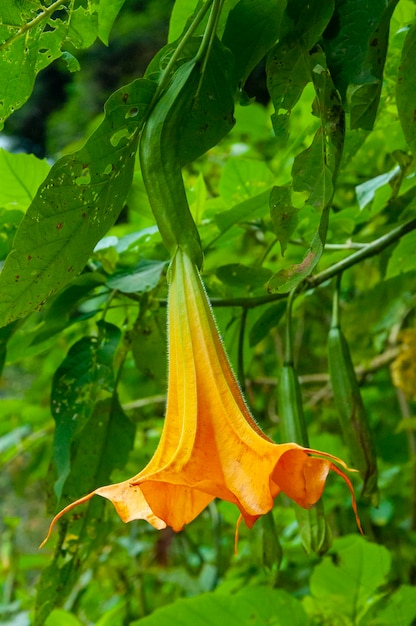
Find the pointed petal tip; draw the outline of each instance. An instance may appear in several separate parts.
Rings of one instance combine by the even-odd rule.
[[[62,509],[52,520],[49,527],[48,532],[45,538],[40,545],[38,549],[42,549],[50,538],[55,525],[59,520],[61,518],[68,512],[77,506],[91,499],[94,494],[95,496],[95,491],[94,491],[71,503]]]

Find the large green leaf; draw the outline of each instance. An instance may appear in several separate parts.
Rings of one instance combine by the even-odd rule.
[[[175,159],[181,167],[195,160],[216,144],[230,131],[234,124],[233,112],[234,108],[233,91],[229,81],[232,64],[232,56],[229,50],[215,37],[204,62],[194,61],[200,50],[201,37],[192,37],[182,49],[171,69],[169,76],[164,74],[166,67],[177,47],[178,41],[164,46],[151,61],[146,70],[145,77],[158,82],[163,74],[164,82],[171,78],[171,83],[161,96],[155,108],[158,108],[157,117],[163,110],[163,141],[175,147]],[[180,120],[176,110],[180,101]],[[161,147],[167,153],[167,146]]]
[[[285,3],[278,0],[240,0],[229,13],[222,39],[223,44],[230,49],[234,56],[234,60],[232,76],[232,81],[234,88],[240,83],[244,83],[250,73],[265,55],[278,38],[280,22]],[[252,19],[255,13],[255,20]]]
[[[56,162],[46,179],[40,187],[17,232],[12,252],[8,256],[0,277],[0,290],[3,295],[0,305],[0,326],[42,307],[48,297],[60,289],[83,269],[94,247],[118,217],[131,184],[139,134],[155,87],[153,83],[144,79],[139,79],[115,92],[108,101],[105,108],[106,114],[102,123],[79,151]]]
[[[312,145],[296,157],[292,170],[294,191],[306,191],[310,194],[308,200],[309,204],[322,210],[331,203],[334,191],[334,185],[342,153],[345,131],[345,117],[339,97],[327,68],[325,56],[319,48],[309,56],[310,70],[311,77],[315,88],[316,96],[313,106],[313,113],[320,118],[321,126],[315,134]]]
[[[92,45],[98,35],[107,44],[110,29],[125,0],[93,0],[69,2],[57,0],[44,6],[30,2],[10,2],[10,0],[0,0],[0,74],[2,78],[2,90],[0,104],[0,131],[6,118],[25,103],[31,95],[37,74],[62,55],[65,44],[69,43],[78,48],[86,48]]]
[[[391,556],[385,547],[367,542],[358,535],[344,537],[335,541],[332,551],[337,556],[323,559],[321,563],[317,565],[310,579],[311,598],[306,603],[308,607],[314,607],[314,611],[323,623],[361,623],[360,618],[368,609],[371,604],[376,598],[376,591],[385,581],[390,568]]]
[[[1,148],[0,149],[0,180],[2,181],[0,189],[0,206],[10,209],[18,209],[24,212],[33,200],[40,185],[47,175],[50,170],[50,166],[46,160],[37,159],[34,155],[24,154],[12,154]]]
[[[279,271],[272,277],[268,284],[269,291],[274,292],[287,293],[293,289],[313,271],[319,261],[324,249],[328,225],[329,211],[334,192],[335,184],[342,155],[345,131],[345,118],[338,93],[334,87],[332,80],[326,65],[325,57],[318,46],[317,51],[309,56],[311,75],[315,89],[316,97],[313,106],[313,111],[316,116],[320,117],[321,125],[315,135],[311,146],[299,154],[295,159],[292,169],[294,191],[306,191],[309,195],[307,204],[313,206],[321,212],[321,219],[314,235],[309,249],[301,262],[290,267]]]
[[[133,425],[123,412],[116,395],[106,400],[98,402],[79,439],[79,444],[72,459],[71,472],[65,485],[65,501],[72,500],[110,481],[111,472],[116,468],[124,467],[130,450],[133,446],[135,429]],[[107,532],[107,525],[103,517],[104,501],[98,497],[92,499],[73,515],[67,516],[60,526],[62,530],[56,550],[55,556],[48,568],[44,569],[38,586],[34,626],[43,626],[46,618],[54,607],[61,604],[73,588],[87,557],[91,554],[95,560],[95,552],[102,543]]]
[[[333,18],[324,34],[324,46],[331,74],[344,102],[348,102],[351,116],[350,120],[351,128],[372,129],[376,115],[381,92],[384,66],[387,51],[390,19],[398,0],[370,0],[366,2],[359,0],[342,0],[337,2]]]
[[[54,443],[54,455],[58,478],[55,484],[55,490],[58,500],[62,493],[63,486],[70,472],[71,466],[71,446],[74,439],[82,431],[92,414],[97,399],[102,391],[113,392],[114,388],[113,359],[115,350],[120,339],[120,330],[113,325],[100,322],[99,327],[98,337],[84,337],[71,347],[66,357],[55,373],[51,394],[51,411],[56,423]]]
[[[401,61],[398,71],[396,94],[397,107],[400,121],[405,137],[414,156],[416,159],[416,123],[415,110],[416,92],[415,69],[416,47],[416,24],[414,24],[407,34],[403,48]]]
[[[289,117],[293,108],[298,101],[307,83],[311,81],[309,52],[320,38],[333,13],[334,7],[334,1],[321,2],[320,0],[315,0],[306,4],[300,0],[289,0],[282,20],[281,35],[278,42],[270,51],[267,61],[267,84],[275,110],[273,117],[273,125],[277,136],[283,138],[287,136],[288,132]]]
[[[195,626],[195,624],[207,626],[216,626],[224,624],[228,626],[248,626],[252,624],[276,626],[305,626],[307,618],[299,601],[282,590],[263,587],[249,587],[233,595],[224,595],[219,592],[215,593],[209,593],[193,598],[179,600],[171,605],[157,610],[151,615],[134,622],[129,626],[160,626],[164,624],[175,624],[175,626]]]

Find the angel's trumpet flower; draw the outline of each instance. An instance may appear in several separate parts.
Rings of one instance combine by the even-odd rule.
[[[329,471],[333,470],[343,477],[351,491],[355,513],[356,509],[353,489],[350,480],[333,462],[347,468],[341,460],[328,454],[302,447],[294,443],[276,444],[261,431],[249,411],[232,370],[217,329],[206,293],[197,268],[179,247],[171,263],[168,311],[169,337],[169,369],[166,417],[158,448],[147,466],[135,476],[123,482],[99,488],[63,509],[52,521],[48,537],[56,521],[65,513],[96,494],[111,500],[122,520],[144,519],[158,529],[169,526],[177,532],[192,520],[216,497],[236,504],[248,527],[272,509],[275,497],[282,491],[302,507],[310,509],[321,497]]]

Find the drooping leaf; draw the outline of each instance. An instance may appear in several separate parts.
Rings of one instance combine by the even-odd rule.
[[[229,13],[222,39],[225,46],[230,49],[234,57],[232,80],[235,89],[239,83],[244,84],[248,76],[278,38],[281,17],[286,3],[276,0],[240,0]],[[255,13],[255,20],[252,19]]]
[[[116,395],[112,397],[97,403],[90,419],[83,430],[71,464],[71,472],[65,484],[65,497],[67,501],[110,481],[111,472],[116,468],[124,468],[129,452],[133,447],[135,427],[124,413]],[[94,554],[94,549],[101,544],[107,532],[107,526],[103,517],[104,501],[96,498],[86,504],[82,510],[64,523],[63,532],[57,545],[55,556],[50,565],[43,571],[37,590],[34,626],[43,626],[47,617],[54,607],[61,604],[71,591],[89,554]],[[65,548],[61,551],[63,541]]]
[[[290,114],[293,108],[298,101],[306,85],[311,79],[310,69],[309,52],[320,38],[333,13],[334,7],[333,0],[326,2],[315,0],[306,4],[300,0],[289,0],[282,19],[280,40],[271,50],[268,56],[266,68],[267,74],[267,85],[275,110],[272,120],[276,136],[283,138],[287,137]]]
[[[372,0],[363,3],[359,0],[346,0],[336,3],[334,15],[324,34],[324,47],[327,57],[328,65],[335,84],[344,102],[348,102],[350,113],[350,124],[352,129],[360,128],[371,130],[374,123],[381,92],[384,66],[387,51],[390,19],[398,0]]]
[[[139,133],[155,88],[154,84],[144,79],[139,79],[115,92],[105,106],[106,115],[102,123],[79,151],[57,161],[39,189],[16,234],[13,251],[9,254],[0,276],[0,290],[4,296],[0,304],[0,325],[4,325],[17,318],[41,308],[48,297],[60,289],[82,270],[95,245],[104,235],[117,218],[123,205],[131,183]]]
[[[98,36],[104,44],[108,45],[110,32],[116,18],[124,4],[125,0],[100,0],[99,5],[97,8],[98,12]]]
[[[275,233],[280,243],[282,256],[283,256],[290,238],[297,226],[299,209],[295,208],[292,204],[290,187],[286,186],[279,187],[275,186],[271,191],[269,200],[270,206],[270,213]]]
[[[276,626],[285,626],[289,623],[293,626],[304,626],[307,622],[307,617],[301,604],[298,600],[283,590],[263,587],[248,587],[233,595],[229,595],[218,593],[207,593],[193,598],[181,599],[170,605],[156,610],[152,615],[143,618],[136,622],[132,622],[131,626],[159,626],[163,624],[175,624],[175,626],[193,626],[197,623],[206,626],[217,626],[222,623],[231,626],[240,626],[248,624],[248,617],[253,624]]]
[[[401,60],[398,71],[396,95],[397,108],[401,125],[406,139],[415,159],[416,157],[416,116],[415,112],[416,90],[416,84],[414,78],[416,50],[416,24],[414,24],[407,34],[403,48]]]
[[[261,267],[251,267],[240,264],[228,264],[218,268],[217,275],[220,280],[226,284],[233,286],[237,286],[255,289],[255,288],[264,286],[270,277],[271,274],[271,270]]]
[[[0,206],[9,209],[18,209],[24,212],[33,200],[40,184],[46,177],[50,169],[50,165],[44,160],[39,159],[33,155],[25,154],[13,154],[8,152],[4,149],[0,147],[0,178],[1,182],[0,191]]]
[[[162,261],[152,261],[143,259],[134,267],[130,270],[117,272],[108,279],[107,284],[111,289],[116,289],[125,293],[142,293],[152,290],[157,285],[166,266],[166,263]]]
[[[146,70],[145,77],[158,82],[163,74],[164,80],[171,79],[171,84],[165,92],[169,102],[161,94],[160,104],[168,107],[164,116],[163,139],[175,147],[175,159],[181,167],[195,160],[216,144],[230,131],[234,124],[233,112],[234,108],[233,91],[229,83],[229,76],[232,65],[232,56],[228,49],[215,37],[204,63],[198,62],[190,63],[198,54],[201,44],[201,37],[193,37],[186,43],[171,70],[169,76],[165,76],[165,69],[177,46],[177,42],[164,46],[151,61]],[[180,114],[180,124],[177,117],[176,110],[179,100],[181,105]],[[175,81],[178,89],[169,87],[175,87]],[[168,123],[173,119],[175,123]]]
[[[120,330],[113,325],[99,322],[99,332],[97,337],[84,337],[71,347],[66,357],[56,372],[53,381],[51,396],[51,411],[56,423],[54,443],[54,455],[58,478],[55,484],[55,491],[58,498],[62,495],[63,486],[71,470],[71,446],[73,441],[86,425],[92,414],[97,399],[102,391],[113,392],[114,381],[113,364],[114,352],[120,338]]]
[[[313,270],[319,261],[324,249],[328,224],[328,219],[329,209],[325,208],[322,214],[319,226],[314,236],[310,247],[301,263],[293,265],[286,269],[281,270],[272,276],[267,286],[269,292],[287,293],[299,285]]]
[[[313,108],[314,114],[321,119],[321,127],[317,130],[311,146],[297,156],[292,169],[294,191],[307,191],[310,195],[307,203],[321,209],[330,204],[334,191],[334,185],[342,153],[345,131],[345,116],[337,93],[326,65],[326,59],[319,47],[309,58],[312,79],[316,93],[316,97]]]
[[[267,308],[255,322],[252,327],[249,334],[249,343],[250,347],[254,347],[256,345],[268,335],[271,329],[277,326],[285,313],[286,309],[286,301],[281,301]]]
[[[26,2],[9,2],[5,0],[0,3],[0,74],[2,78],[2,90],[0,104],[0,131],[8,116],[23,105],[31,95],[37,74],[62,55],[64,47],[68,42],[77,48],[85,48],[90,47],[98,35],[106,43],[113,22],[124,1],[100,0],[100,2],[89,2],[86,8],[80,3],[69,3],[61,0],[41,6],[36,3]]]
[[[221,232],[224,232],[235,224],[251,220],[267,214],[269,207],[269,202],[268,204],[271,189],[267,189],[267,190],[248,199],[238,204],[231,209],[222,212],[215,215],[215,220]]]

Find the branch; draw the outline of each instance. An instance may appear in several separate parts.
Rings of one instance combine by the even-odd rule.
[[[367,245],[361,249],[316,275],[305,279],[306,290],[312,289],[340,273],[365,259],[376,255],[397,241],[406,234],[416,229],[416,219],[412,220],[399,226],[380,238]]]

